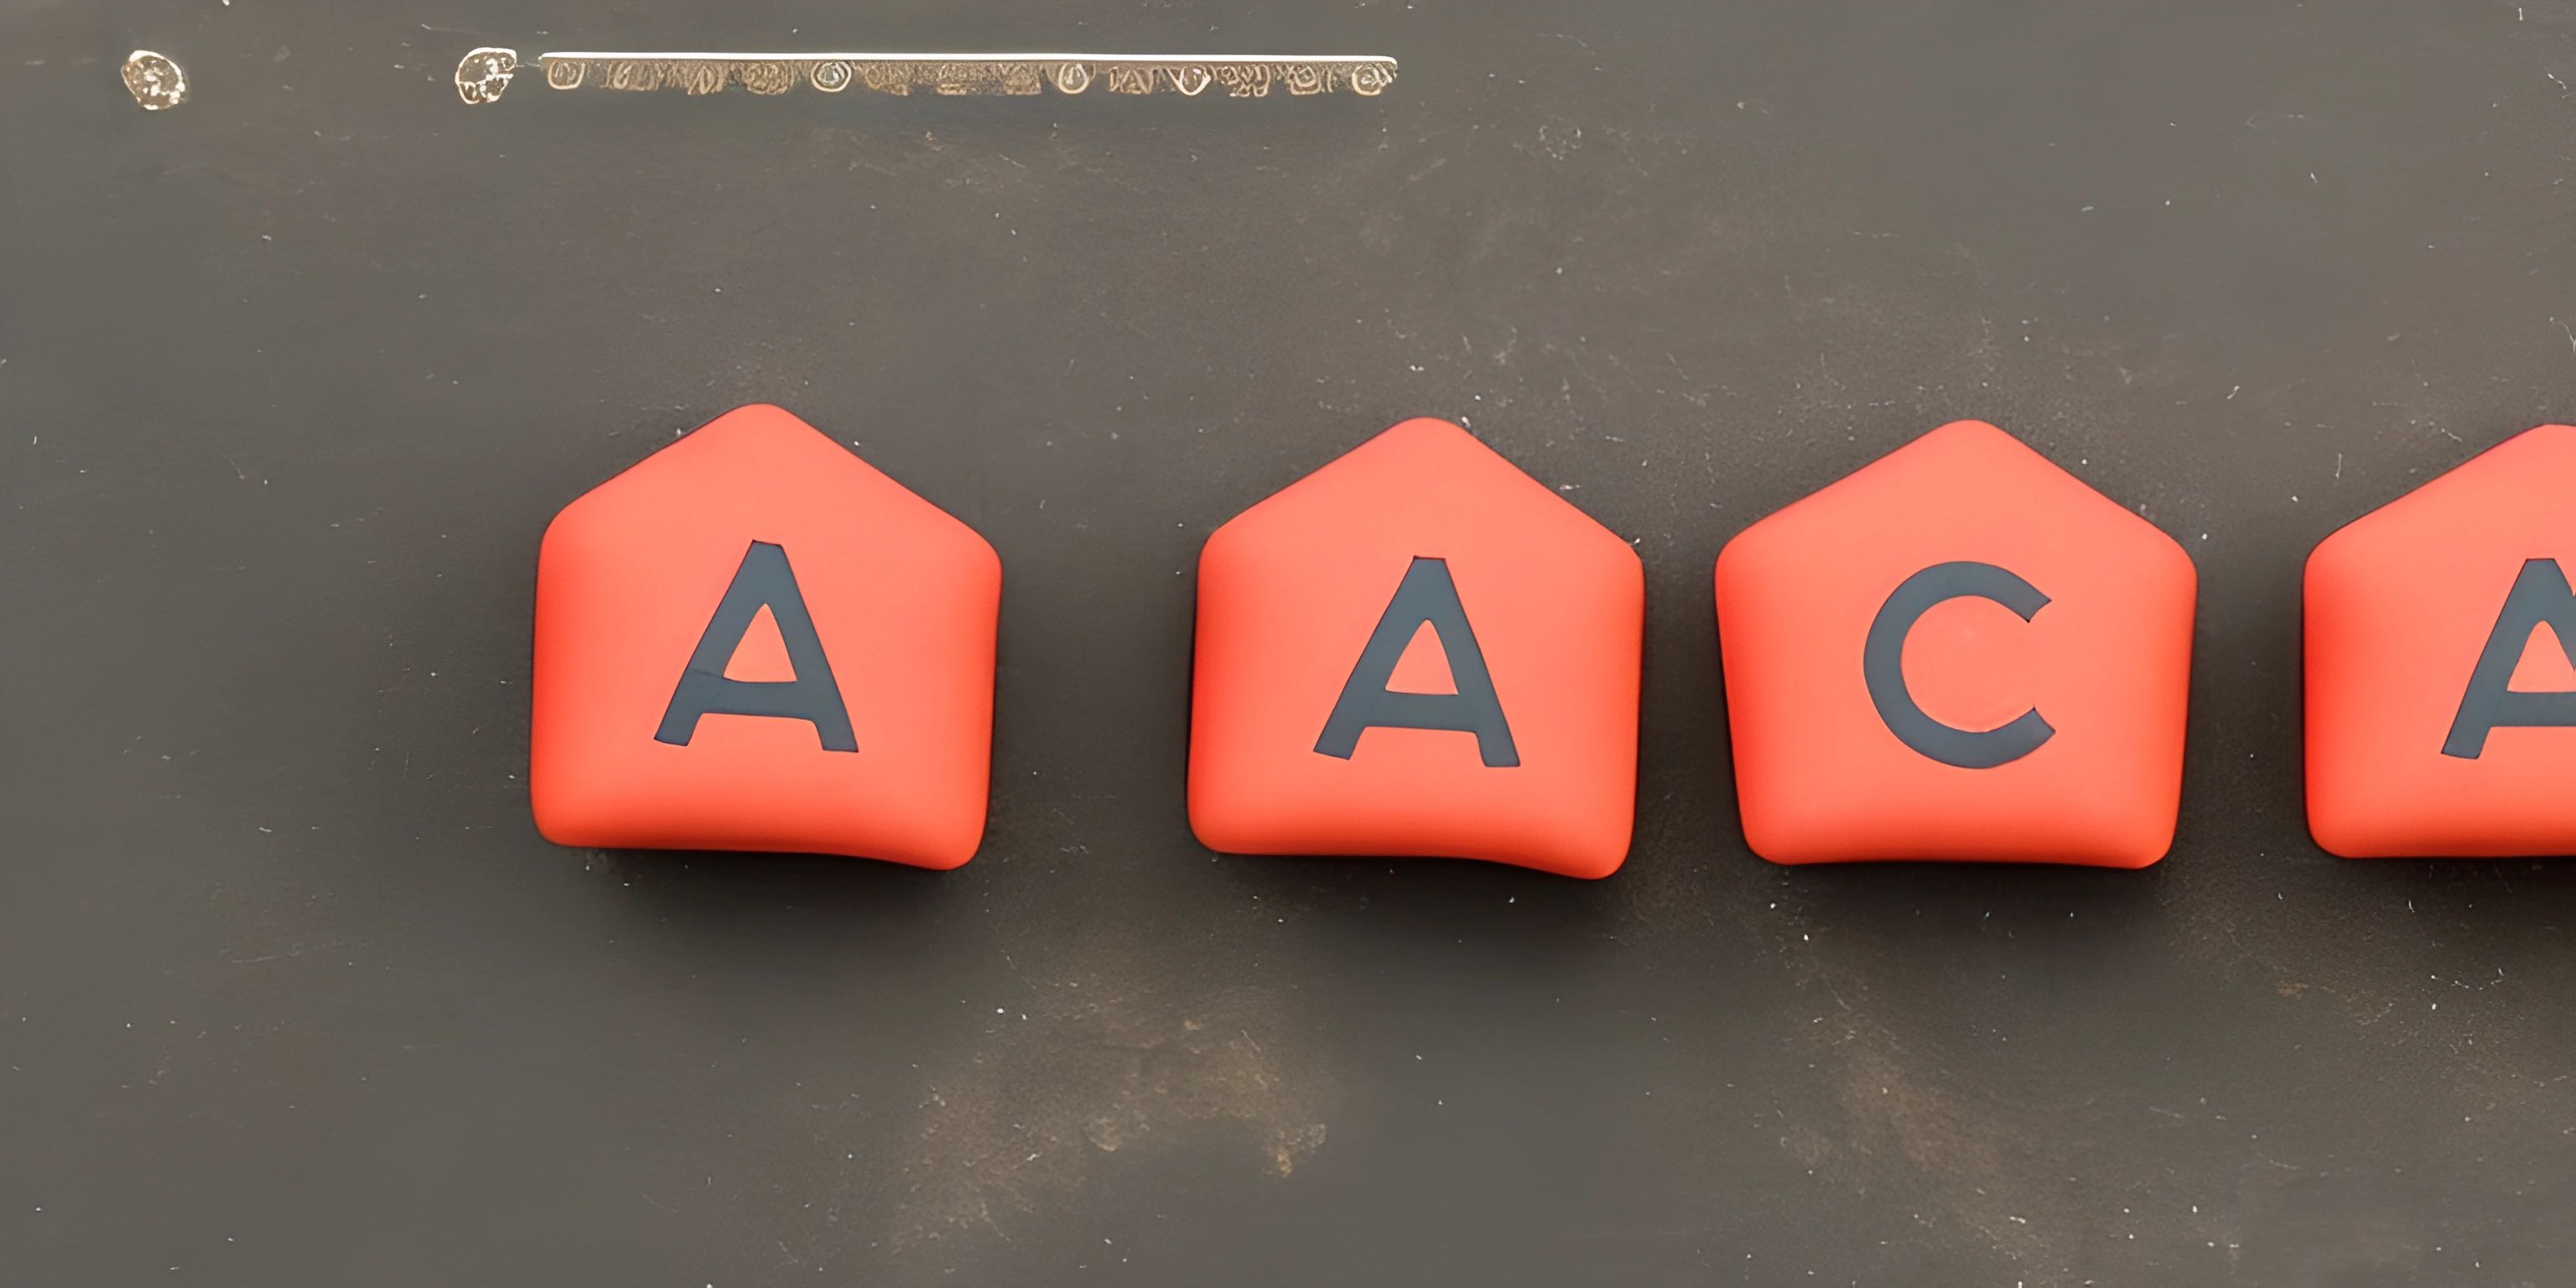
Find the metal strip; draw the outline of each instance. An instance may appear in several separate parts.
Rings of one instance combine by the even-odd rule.
[[[1078,54],[1074,53],[750,53],[577,51],[540,53],[535,60],[550,87],[565,90],[588,87],[632,91],[677,89],[692,95],[714,94],[733,84],[759,95],[778,95],[803,85],[828,94],[854,88],[906,96],[917,90],[944,95],[1035,95],[1048,90],[1077,95],[1097,84],[1114,94],[1171,92],[1193,97],[1219,85],[1232,97],[1266,97],[1275,85],[1296,96],[1341,91],[1374,97],[1392,83],[1398,70],[1394,59],[1372,56]],[[497,101],[522,65],[515,50],[488,46],[470,51],[459,63],[454,81],[461,98],[472,105]]]

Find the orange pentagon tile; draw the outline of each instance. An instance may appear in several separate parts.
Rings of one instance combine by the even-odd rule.
[[[752,405],[727,413],[575,500],[554,519],[542,543],[537,585],[530,788],[537,828],[551,841],[573,846],[828,852],[944,869],[964,863],[977,849],[986,818],[1000,565],[983,538],[781,408]]]
[[[1867,860],[1993,860],[2142,868],[2170,849],[2179,803],[2196,577],[2190,558],[2170,537],[1990,424],[1956,421],[1754,524],[1723,548],[1715,569],[1715,596],[1740,808],[1748,843],[1762,857],[1785,864]]]
[[[1633,824],[1643,606],[1643,567],[1628,544],[1456,426],[1423,418],[1395,426],[1241,514],[1210,536],[1200,559],[1189,788],[1190,822],[1204,844],[1231,853],[1463,857],[1592,878],[1608,875],[1625,859]]]
[[[2532,856],[2576,853],[2576,676],[2568,649],[2576,644],[2576,602],[2568,579],[2576,564],[2576,427],[2550,424],[2521,433],[2335,532],[2309,556],[2304,585],[2307,796],[2311,832],[2323,848],[2346,857]]]

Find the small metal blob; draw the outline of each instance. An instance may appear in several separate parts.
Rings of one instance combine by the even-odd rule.
[[[798,78],[796,70],[783,61],[748,61],[735,64],[732,69],[735,80],[753,94],[768,96],[784,93],[793,87]],[[722,81],[720,77],[716,83],[721,87]]]
[[[185,72],[175,61],[155,51],[139,49],[128,54],[120,70],[124,84],[140,106],[147,111],[160,111],[183,104],[188,98],[189,88]]]
[[[519,65],[515,49],[482,46],[471,51],[459,62],[455,73],[454,84],[462,100],[469,104],[490,103],[499,99],[518,70]],[[553,80],[553,69],[549,68],[549,79]]]

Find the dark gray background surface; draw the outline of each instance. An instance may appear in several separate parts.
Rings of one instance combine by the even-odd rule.
[[[2576,1251],[2570,869],[2529,863],[2341,863],[2312,847],[2300,814],[2297,572],[2316,539],[2515,430],[2576,413],[2576,5],[2292,4],[1137,3],[5,2],[0,43],[0,1278],[14,1284],[1560,1283],[2329,1285],[2566,1283]],[[991,830],[980,858],[945,876],[853,860],[564,851],[533,834],[523,788],[533,556],[552,511],[677,433],[751,400],[784,403],[988,535],[1007,566]],[[1707,581],[1726,537],[1919,432],[1961,415],[1995,420],[2186,542],[2204,579],[2186,803],[2173,857],[2146,873],[1934,866],[1781,871],[1745,851],[1735,822]],[[1182,809],[1193,557],[1214,525],[1377,430],[1417,413],[1454,417],[1640,546],[1651,594],[1638,844],[1624,872],[1593,885],[1471,863],[1215,858],[1192,842]],[[525,78],[498,107],[467,109],[446,82],[479,43],[545,47],[1065,47],[1390,53],[1405,70],[1383,99],[922,99],[556,94]],[[148,117],[114,73],[135,45],[182,61],[196,101]]]

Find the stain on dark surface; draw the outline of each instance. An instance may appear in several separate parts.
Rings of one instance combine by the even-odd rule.
[[[2324,534],[2518,430],[2574,414],[2570,4],[1714,6],[1686,1],[880,6],[772,0],[702,7],[0,2],[0,905],[0,1278],[23,1283],[1524,1283],[2411,1285],[2562,1282],[2576,1174],[2569,868],[2549,863],[2343,863],[2308,842],[2299,806],[2298,568]],[[748,401],[778,401],[984,532],[1006,563],[991,834],[956,873],[796,857],[580,853],[536,838],[524,797],[530,598],[537,541],[553,510],[686,429]],[[2173,856],[2144,873],[1926,866],[1772,869],[1737,832],[1709,599],[1709,563],[1734,532],[1934,425],[1994,421],[2183,541],[2202,577],[2185,807]],[[1454,418],[1637,545],[1650,585],[1637,847],[1601,884],[1462,863],[1215,858],[1193,844],[1182,810],[1193,558],[1215,525],[1379,430],[1416,414]],[[904,99],[519,93],[481,110],[455,102],[455,58],[480,43],[728,48],[1074,46],[1389,53],[1404,75],[1378,99]],[[113,71],[138,46],[189,68],[188,111],[138,113]]]

